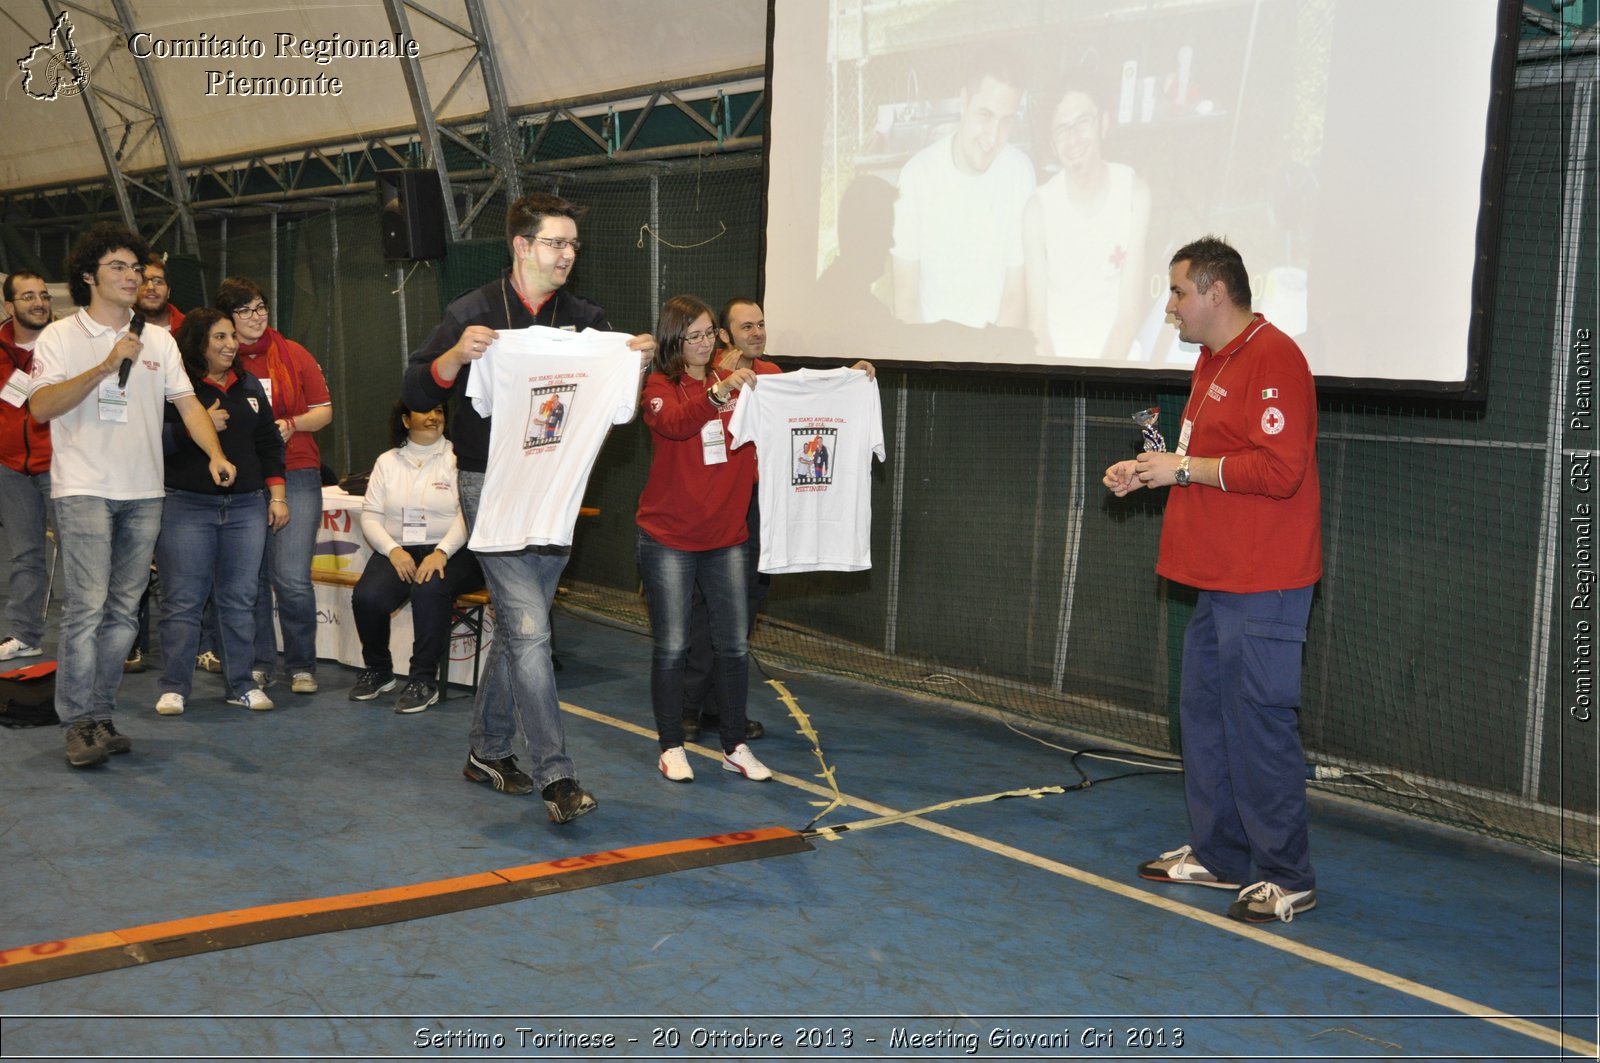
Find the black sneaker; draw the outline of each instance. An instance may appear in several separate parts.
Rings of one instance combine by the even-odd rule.
[[[409,714],[421,712],[438,701],[439,694],[436,685],[426,680],[412,679],[407,684],[394,706],[394,711],[399,714]]]
[[[96,744],[105,749],[109,754],[123,754],[131,751],[131,740],[118,732],[110,719],[94,720],[94,735]]]
[[[124,673],[142,673],[146,671],[147,667],[143,652],[135,646],[124,661],[123,669]]]
[[[368,701],[392,690],[398,685],[398,679],[390,672],[377,669],[366,669],[359,673],[357,681],[349,694],[349,701]]]
[[[545,802],[551,821],[560,825],[595,810],[599,805],[591,794],[581,788],[574,778],[559,779],[545,787],[541,794]]]
[[[469,758],[463,769],[463,776],[471,781],[488,784],[498,791],[515,795],[524,795],[535,791],[533,780],[518,768],[514,755],[492,760],[478,757],[474,752],[469,752]]]
[[[74,767],[90,767],[104,762],[107,758],[107,750],[98,744],[95,737],[96,723],[93,719],[85,719],[77,722],[68,727],[65,734],[65,752],[68,763]]]

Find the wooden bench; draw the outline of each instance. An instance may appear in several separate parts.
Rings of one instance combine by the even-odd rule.
[[[448,696],[448,674],[450,662],[450,653],[455,631],[458,625],[466,627],[474,640],[472,679],[469,690],[476,691],[480,676],[480,667],[483,649],[482,641],[485,613],[490,603],[489,592],[485,589],[464,594],[456,598],[452,605],[447,634],[439,666],[439,699],[442,703]]]
[[[441,703],[448,698],[450,653],[457,625],[466,627],[474,641],[472,679],[468,689],[475,691],[479,682],[483,647],[482,640],[486,611],[490,604],[489,592],[485,589],[458,596],[452,604],[445,641],[437,671],[439,698]],[[314,583],[353,589],[360,579],[360,573],[313,566],[312,579]],[[601,510],[597,507],[580,507],[579,516],[587,518],[599,517]]]

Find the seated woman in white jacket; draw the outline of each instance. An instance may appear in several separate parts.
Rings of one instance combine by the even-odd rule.
[[[468,535],[459,502],[456,462],[451,442],[443,438],[445,416],[442,408],[416,413],[397,401],[392,418],[393,449],[380,455],[370,473],[361,520],[362,531],[374,551],[354,589],[352,606],[362,647],[364,668],[348,697],[355,701],[371,701],[399,685],[390,651],[391,615],[409,600],[414,632],[408,680],[393,708],[398,713],[419,713],[438,700],[437,671],[448,638],[451,606],[456,596],[485,586],[477,563],[465,546]]]

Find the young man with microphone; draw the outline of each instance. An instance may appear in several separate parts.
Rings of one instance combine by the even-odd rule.
[[[148,245],[131,230],[113,223],[99,223],[80,237],[65,261],[70,290],[79,311],[44,328],[35,346],[29,407],[34,417],[52,427],[51,486],[64,565],[64,605],[59,642],[56,705],[64,729],[67,761],[74,767],[90,767],[132,747],[112,722],[125,659],[134,639],[138,601],[147,583],[164,497],[161,433],[165,401],[174,403],[194,440],[207,455],[212,480],[225,488],[234,477],[209,416],[195,397],[175,343],[164,329],[132,327]]]

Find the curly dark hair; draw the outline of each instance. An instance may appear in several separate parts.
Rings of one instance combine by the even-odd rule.
[[[212,328],[219,322],[228,321],[231,325],[231,316],[217,309],[208,307],[197,307],[185,316],[182,322],[173,334],[173,338],[180,351],[184,369],[192,384],[197,387],[208,374],[209,368],[206,358]]]
[[[71,298],[76,306],[89,306],[92,288],[83,277],[96,274],[102,255],[120,249],[127,249],[141,266],[151,255],[149,245],[134,231],[119,223],[101,222],[94,225],[80,236],[69,252],[64,262]]]

